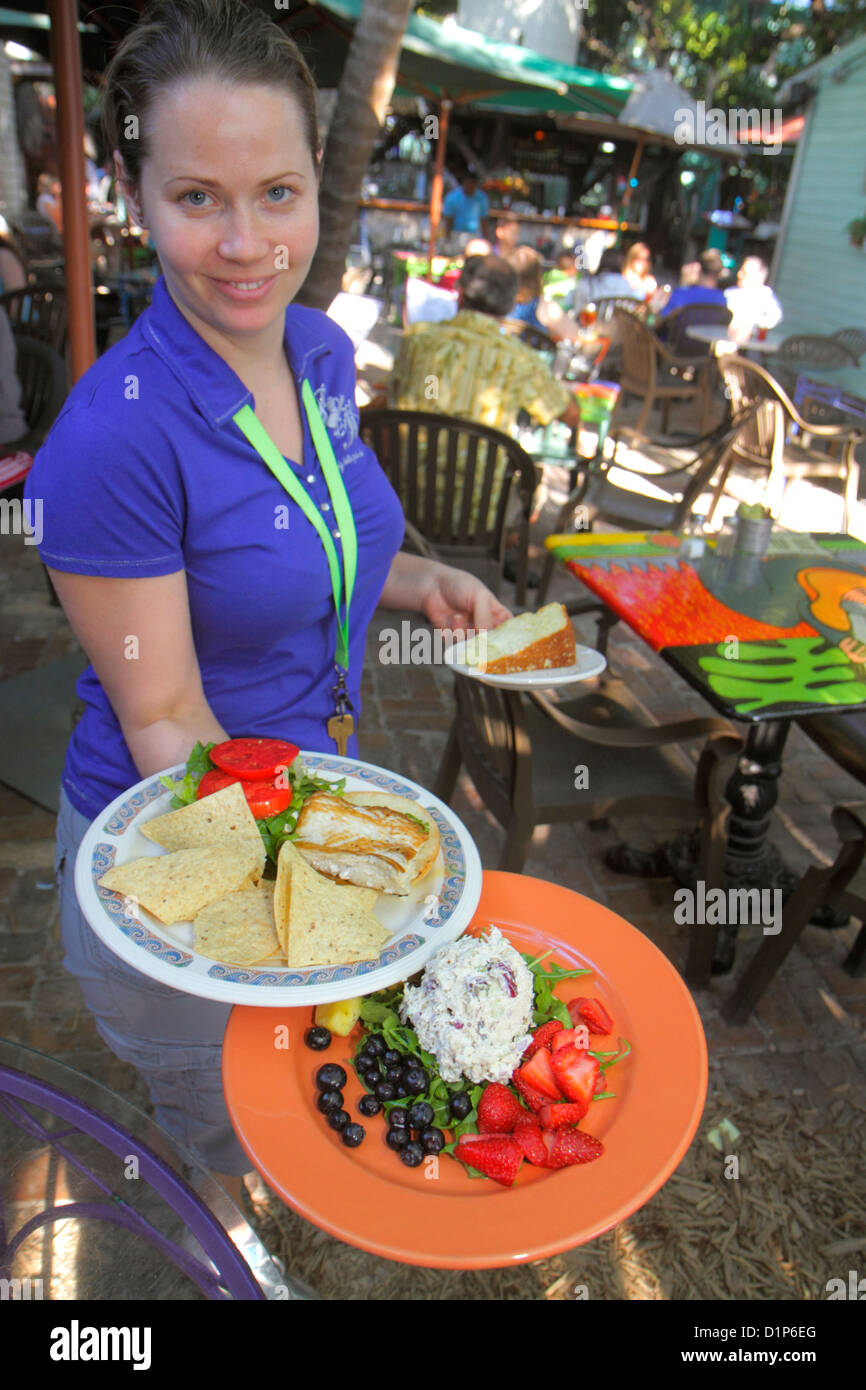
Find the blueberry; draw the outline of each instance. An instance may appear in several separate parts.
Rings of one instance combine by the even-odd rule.
[[[434,1112],[431,1104],[421,1101],[411,1106],[408,1111],[409,1124],[414,1131],[424,1129],[431,1125],[434,1118]]]
[[[377,1069],[369,1069],[361,1074],[361,1078],[363,1082],[370,1090],[374,1090],[377,1084],[383,1079]]]
[[[450,1104],[450,1111],[451,1115],[454,1119],[459,1121],[465,1119],[468,1115],[472,1107],[470,1098],[466,1092],[461,1091],[452,1096]]]
[[[418,1166],[423,1160],[424,1156],[424,1152],[420,1143],[412,1141],[400,1150],[400,1158],[407,1166],[414,1167]]]
[[[356,1056],[354,1060],[354,1064],[357,1071],[360,1072],[370,1069],[377,1064],[377,1060],[374,1055],[365,1050],[361,1050]]]
[[[338,1131],[343,1130],[350,1121],[350,1117],[347,1111],[343,1109],[339,1109],[328,1113],[326,1117],[330,1127]]]
[[[328,1089],[321,1092],[317,1101],[317,1107],[324,1115],[342,1109],[343,1105],[343,1096],[341,1091],[334,1089]]]
[[[395,1099],[395,1090],[392,1084],[386,1081],[379,1081],[374,1088],[374,1094],[380,1101],[385,1102]]]
[[[372,1034],[366,1039],[365,1046],[368,1051],[375,1056],[381,1056],[386,1051],[384,1040],[378,1034]]]
[[[403,1067],[397,1064],[387,1064],[384,1070],[384,1079],[392,1084],[396,1086],[403,1081],[404,1073]]]
[[[405,1083],[410,1094],[422,1094],[427,1090],[429,1079],[426,1071],[422,1068],[413,1066],[406,1069],[405,1076]]]
[[[305,1043],[310,1049],[319,1051],[327,1049],[330,1045],[332,1038],[330,1031],[322,1026],[315,1026],[308,1029],[305,1034]]]
[[[389,1129],[386,1133],[385,1139],[387,1145],[393,1149],[398,1150],[409,1145],[410,1141],[409,1133],[407,1129]]]
[[[356,1147],[361,1144],[367,1131],[360,1124],[354,1123],[349,1123],[343,1130],[341,1136],[343,1143],[350,1147]]]
[[[425,1154],[438,1154],[444,1146],[445,1142],[445,1136],[441,1130],[432,1126],[421,1130],[418,1135],[418,1139],[422,1147]]]
[[[396,1106],[390,1111],[388,1118],[389,1126],[394,1129],[398,1129],[409,1130],[409,1124],[408,1113],[404,1107]]]
[[[394,1049],[387,1049],[382,1056],[383,1062],[387,1065],[402,1063],[403,1059],[402,1054]]]
[[[347,1074],[343,1067],[335,1063],[329,1063],[320,1067],[316,1074],[316,1084],[320,1090],[340,1089],[346,1084]]]
[[[373,1095],[365,1095],[360,1098],[357,1107],[360,1113],[367,1117],[371,1117],[377,1114],[381,1109],[381,1102]]]

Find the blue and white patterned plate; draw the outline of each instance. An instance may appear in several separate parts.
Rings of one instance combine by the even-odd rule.
[[[462,823],[446,805],[417,784],[371,764],[336,755],[302,752],[300,756],[309,771],[325,778],[344,779],[346,791],[377,790],[412,798],[437,823],[441,841],[440,859],[406,897],[380,894],[374,906],[375,915],[391,934],[378,959],[342,965],[290,970],[276,958],[257,966],[235,966],[214,961],[193,951],[193,923],[180,923],[167,927],[126,897],[99,886],[98,881],[111,866],[166,852],[140,833],[141,824],[170,810],[171,792],[161,785],[160,776],[183,778],[184,765],[147,778],[117,798],[93,822],[82,841],[76,861],[75,888],[81,909],[100,940],[126,963],[163,984],[210,999],[247,1005],[304,1007],[371,993],[404,979],[421,969],[431,954],[460,935],[471,920],[481,895],[482,873],[477,848]]]

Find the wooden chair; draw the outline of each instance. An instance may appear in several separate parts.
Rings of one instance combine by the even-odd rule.
[[[785,480],[797,478],[840,479],[844,486],[844,525],[847,530],[857,500],[859,485],[859,465],[854,453],[863,436],[863,431],[850,423],[822,424],[801,414],[781,384],[762,366],[738,355],[721,358],[720,367],[732,409],[736,414],[762,402],[771,404],[783,415],[781,433],[772,412],[765,410],[756,416],[753,430],[744,434],[732,452],[730,463],[767,470],[769,499],[767,505],[774,511],[780,506]],[[823,450],[790,439],[791,425],[802,433],[839,449],[838,458]]]
[[[622,367],[620,377],[620,392],[614,414],[614,419],[627,395],[642,397],[643,405],[634,429],[636,437],[645,437],[646,424],[657,400],[662,405],[662,431],[667,432],[670,403],[675,400],[699,400],[701,408],[700,430],[705,431],[709,425],[711,386],[716,369],[714,358],[696,355],[689,358],[676,356],[634,314],[617,309],[614,316],[622,354]],[[691,381],[682,373],[688,367],[693,374]]]
[[[516,489],[519,506],[515,593],[517,605],[525,604],[528,560],[529,520],[537,482],[536,465],[516,440],[501,432],[475,422],[439,413],[377,408],[361,412],[361,436],[374,452],[402,503],[410,539],[425,553],[460,563],[473,560],[482,566],[485,578],[495,590],[501,582],[505,548],[510,499]]]
[[[67,333],[67,303],[65,290],[53,288],[40,288],[28,286],[0,295],[0,307],[6,312],[13,330],[26,334],[29,339],[43,342],[60,354],[65,352]]]

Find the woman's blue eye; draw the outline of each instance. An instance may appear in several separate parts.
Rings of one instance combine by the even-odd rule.
[[[182,200],[190,200],[200,198],[204,199],[209,196],[202,190],[193,190],[183,195]],[[192,202],[190,205],[197,207],[205,206],[200,202]]]
[[[285,203],[291,195],[292,190],[284,185],[276,185],[267,192],[269,197],[275,194],[281,194],[285,195],[272,200],[278,203]]]

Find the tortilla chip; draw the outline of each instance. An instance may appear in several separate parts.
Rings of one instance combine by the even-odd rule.
[[[225,844],[234,847],[248,847],[255,852],[259,865],[256,877],[260,878],[264,870],[266,858],[264,843],[239,781],[189,805],[144,822],[140,827],[143,835],[170,852]]]
[[[233,848],[223,844],[208,848],[191,848],[164,855],[142,858],[109,869],[98,882],[102,886],[134,900],[167,925],[192,920],[208,904],[225,895],[252,885],[258,872],[258,855],[249,847]]]
[[[280,849],[274,901],[276,930],[289,967],[338,964],[376,958],[390,934],[378,921],[371,910],[377,896],[377,890],[337,884],[312,868],[289,841]]]
[[[275,927],[273,905],[273,883],[263,881],[255,888],[229,894],[208,905],[195,918],[194,950],[214,960],[245,966],[255,964],[278,952],[280,947]]]

